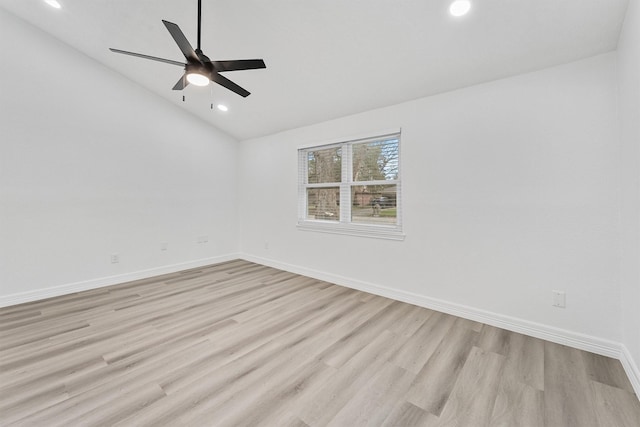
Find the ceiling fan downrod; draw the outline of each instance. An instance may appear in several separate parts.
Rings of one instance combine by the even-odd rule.
[[[198,16],[197,23],[198,21],[197,32],[197,48],[198,52],[201,52],[201,0],[198,0]]]

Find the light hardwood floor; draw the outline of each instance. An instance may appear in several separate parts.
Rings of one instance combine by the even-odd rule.
[[[0,425],[50,426],[210,426],[470,426],[509,426],[589,427],[640,426],[640,404],[618,361],[407,304],[243,261],[233,261],[213,266],[0,309]]]

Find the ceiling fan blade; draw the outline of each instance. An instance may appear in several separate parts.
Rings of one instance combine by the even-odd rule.
[[[182,52],[187,60],[192,61],[200,62],[199,58],[195,51],[190,44],[179,27],[179,26],[166,20],[162,20],[162,21],[168,30]]]
[[[218,61],[213,61],[211,62],[216,72],[233,71],[240,70],[259,69],[266,68],[265,62],[261,59],[250,59],[248,60],[240,60]]]
[[[215,82],[228,89],[234,92],[243,97],[247,97],[251,93],[246,90],[230,80],[214,71],[214,72],[210,73],[210,79]]]
[[[142,58],[157,61],[184,67],[185,65],[183,62],[175,61],[167,59],[155,57],[147,55],[111,48],[108,49],[113,52]]]
[[[189,83],[186,78],[186,74],[183,74],[183,75],[174,86],[172,89],[173,90],[183,90]]]

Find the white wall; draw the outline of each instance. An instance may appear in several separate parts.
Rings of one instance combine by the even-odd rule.
[[[120,275],[121,279],[140,271],[158,272],[158,268],[238,253],[238,244],[235,166],[238,142],[67,46],[0,9],[0,50],[4,58],[0,63],[1,98],[0,105],[0,300],[12,302],[40,293],[42,289]],[[110,264],[110,253],[120,253],[120,264]],[[197,244],[197,236],[209,235],[209,243]],[[160,251],[161,242],[168,242],[168,251]]]
[[[621,233],[621,265],[623,341],[636,363],[636,381],[640,387],[640,372],[638,368],[640,361],[640,0],[631,0],[619,42],[618,57],[618,70],[621,122]]]
[[[339,281],[391,288],[407,295],[424,296],[548,326],[615,342],[621,341],[620,312],[618,200],[619,132],[617,114],[615,52],[565,65],[294,130],[242,143],[240,174],[241,243],[243,252],[253,259],[308,272],[328,272]],[[297,202],[297,148],[301,145],[398,127],[402,128],[402,163],[405,241],[399,242],[296,230]],[[551,291],[555,289],[567,292],[567,309],[551,307]]]

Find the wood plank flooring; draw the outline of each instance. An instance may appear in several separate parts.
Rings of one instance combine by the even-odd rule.
[[[0,309],[0,425],[33,426],[408,426],[513,426],[586,427],[640,426],[640,403],[618,361],[437,312],[240,260]]]

